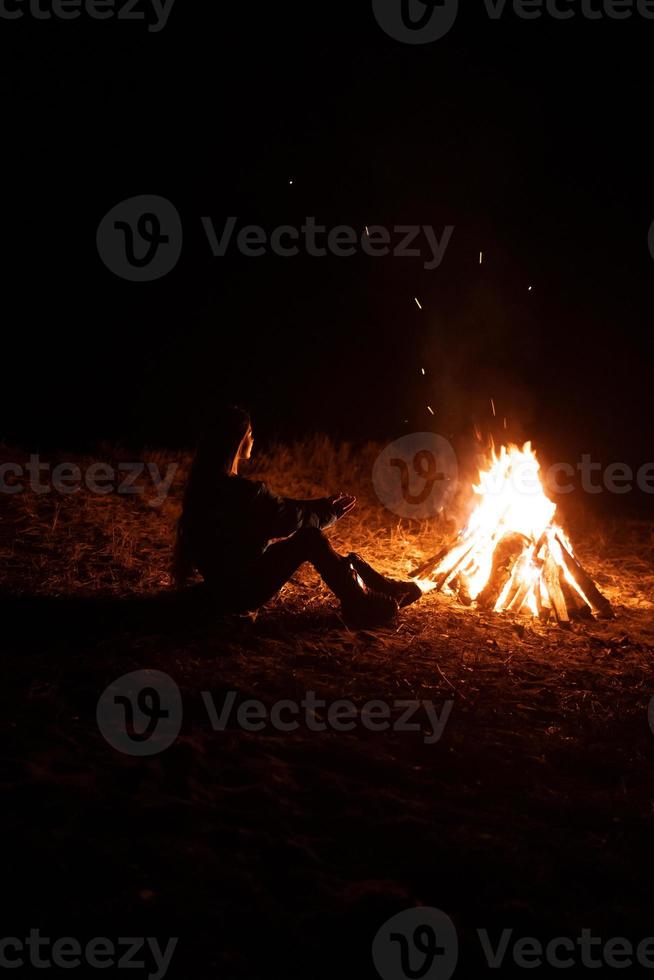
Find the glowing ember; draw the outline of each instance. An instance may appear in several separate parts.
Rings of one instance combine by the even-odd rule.
[[[475,601],[480,607],[498,612],[508,611],[547,618],[553,613],[559,622],[568,622],[571,616],[611,615],[611,608],[574,556],[571,544],[562,529],[555,521],[556,505],[546,496],[539,474],[540,466],[529,441],[521,449],[516,445],[503,446],[498,455],[493,448],[488,470],[480,471],[479,482],[472,490],[479,499],[467,523],[451,546],[414,572],[424,590],[436,589],[455,594],[467,605]]]

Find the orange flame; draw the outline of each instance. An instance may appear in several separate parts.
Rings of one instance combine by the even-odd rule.
[[[546,560],[552,560],[566,581],[584,601],[588,601],[567,570],[557,536],[572,555],[572,548],[561,527],[555,523],[556,505],[547,497],[540,476],[540,466],[531,443],[527,442],[521,449],[517,445],[502,446],[498,454],[493,447],[488,468],[480,471],[478,484],[472,488],[479,501],[455,544],[436,568],[429,580],[420,582],[425,591],[437,586],[447,591],[457,591],[475,601],[491,579],[497,546],[510,535],[523,539],[523,546],[493,607],[495,611],[531,612],[536,617],[543,608],[549,608],[548,592],[544,577]]]

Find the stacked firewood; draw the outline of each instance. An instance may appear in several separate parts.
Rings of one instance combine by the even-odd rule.
[[[611,605],[573,554],[563,535],[551,525],[536,543],[521,534],[510,531],[500,538],[494,546],[491,572],[485,585],[474,601],[477,607],[489,611],[536,614],[545,622],[552,617],[562,625],[578,619],[611,618],[613,614]],[[463,604],[471,606],[470,577],[477,564],[479,541],[474,534],[467,535],[463,530],[455,540],[411,573],[414,578],[432,583],[436,590],[454,593]]]

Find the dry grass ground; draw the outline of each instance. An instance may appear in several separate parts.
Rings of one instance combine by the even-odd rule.
[[[0,495],[0,589],[17,597],[3,600],[2,758],[5,892],[11,899],[3,925],[4,935],[25,935],[32,926],[55,936],[175,935],[181,938],[170,975],[188,978],[374,977],[368,949],[378,926],[395,911],[418,904],[435,905],[452,915],[462,938],[461,975],[484,976],[473,933],[476,926],[546,936],[577,935],[584,926],[605,937],[654,935],[651,870],[654,853],[654,789],[647,707],[654,690],[654,526],[624,522],[598,530],[576,518],[570,530],[581,559],[616,606],[617,619],[562,630],[523,619],[483,615],[433,593],[406,611],[392,631],[352,632],[338,619],[336,607],[311,570],[304,571],[257,618],[215,619],[193,605],[162,599],[186,461],[182,460],[172,493],[160,506],[145,495]],[[359,510],[331,532],[338,548],[358,550],[394,576],[435,551],[453,527],[399,522],[380,507],[369,484],[375,446],[337,448],[320,439],[298,447],[282,447],[257,461],[257,475],[288,495],[307,496],[343,489],[359,496]],[[272,704],[281,697],[300,701],[308,690],[325,701],[426,700],[455,703],[441,741],[426,745],[423,732],[338,732],[212,730],[202,703],[202,691]],[[140,667],[164,670],[180,685],[185,713],[181,736],[172,748],[148,760],[118,754],[101,737],[95,721],[96,699],[112,679]],[[119,452],[103,457],[117,465]]]

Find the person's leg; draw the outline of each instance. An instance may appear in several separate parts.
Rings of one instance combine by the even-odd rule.
[[[262,556],[252,567],[243,587],[242,599],[250,609],[257,608],[273,597],[292,576],[304,562],[308,561],[314,566],[327,585],[342,602],[344,614],[353,620],[369,625],[389,621],[397,613],[397,603],[391,597],[365,591],[360,584],[349,560],[336,552],[323,532],[315,528],[303,528],[284,541],[271,545]]]
[[[247,581],[247,588],[252,599],[257,601],[257,606],[263,604],[277,594],[302,565],[308,561],[313,565],[329,587],[340,597],[344,583],[354,578],[348,559],[342,557],[334,550],[323,532],[315,528],[303,528],[289,538],[269,546],[261,557],[252,567],[250,576]]]
[[[357,554],[352,552],[348,556],[352,566],[363,581],[365,585],[375,590],[393,597],[397,600],[398,605],[402,608],[415,602],[421,598],[423,593],[421,589],[415,581],[400,581],[389,578],[378,572]]]

